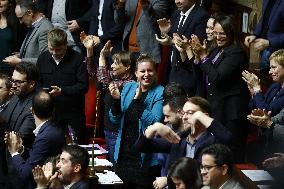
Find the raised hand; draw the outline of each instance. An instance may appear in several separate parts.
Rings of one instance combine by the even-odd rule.
[[[191,40],[189,42],[192,50],[195,55],[201,59],[203,59],[206,55],[207,57],[208,53],[206,43],[205,44],[201,44],[201,43],[197,36],[193,34],[192,36],[191,34]]]
[[[32,169],[33,177],[35,181],[37,184],[37,188],[42,188],[40,187],[44,188],[43,187],[45,188],[48,184],[49,180],[45,175],[43,169],[38,165]]]
[[[170,31],[171,27],[171,21],[166,19],[167,18],[161,18],[163,19],[158,19],[157,21],[160,31],[162,35],[163,37],[163,35],[168,33]]]
[[[107,57],[110,53],[112,49],[113,48],[110,40],[109,39],[102,49],[100,53],[100,56]]]
[[[173,39],[169,36],[166,34],[163,35],[162,38],[158,38],[160,37],[156,34],[155,33],[155,37],[158,42],[162,45],[170,45],[174,44],[173,41]]]
[[[13,131],[5,134],[5,139],[4,139],[6,144],[8,148],[8,152],[9,150],[10,154],[12,154],[16,152],[18,152],[23,148],[22,143],[22,139],[20,137],[16,132]]]
[[[171,143],[178,143],[180,141],[180,137],[169,127],[161,123],[157,122],[152,125],[148,126],[146,130],[145,131],[145,137],[148,138],[152,138],[157,135],[158,135]]]
[[[257,92],[261,91],[260,85],[260,81],[258,77],[256,75],[245,70],[245,71],[242,72],[242,78],[248,85],[248,87],[250,91],[252,94],[252,95]]]

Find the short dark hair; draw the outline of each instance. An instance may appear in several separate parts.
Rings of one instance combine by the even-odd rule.
[[[40,91],[38,91],[34,96],[32,102],[32,108],[34,113],[38,118],[42,119],[46,119],[51,118],[54,110],[54,101],[52,97],[49,93],[42,90]]]
[[[191,97],[187,99],[187,102],[190,102],[195,105],[199,106],[202,112],[205,113],[209,113],[207,114],[211,115],[211,110],[210,103],[205,99],[201,97],[195,96],[196,97]]]
[[[168,185],[169,189],[174,189],[175,187],[175,185],[172,180],[171,177],[174,177],[183,181],[186,187],[186,189],[197,188],[201,188],[202,184],[202,180],[198,162],[195,160],[191,158],[186,157],[182,157],[172,164],[168,172],[167,181],[168,179]]]
[[[177,111],[182,109],[186,101],[187,97],[185,96],[178,96],[174,97],[170,99],[166,100],[168,101],[163,101],[163,106],[169,105],[170,109],[174,112],[178,112]]]
[[[24,12],[28,10],[32,11],[34,13],[38,12],[38,7],[36,2],[33,2],[33,0],[16,0],[16,5],[19,5],[22,11]]]
[[[72,165],[79,164],[81,165],[81,175],[84,175],[86,173],[89,163],[89,156],[88,151],[84,148],[77,145],[66,145],[63,149],[63,150],[61,151],[66,152],[71,156],[70,160],[72,164]]]
[[[26,74],[26,77],[27,81],[35,81],[37,84],[37,82],[39,78],[39,72],[37,68],[34,64],[30,63],[19,63],[21,64],[17,64],[14,70],[22,74]]]
[[[214,26],[217,23],[219,23],[223,29],[227,37],[230,41],[232,43],[234,43],[235,39],[235,23],[233,19],[233,16],[231,15],[227,15],[223,13],[219,13],[219,14],[215,16]]]
[[[183,87],[178,83],[172,82],[166,85],[164,90],[163,97],[164,101],[167,101],[174,97],[179,96],[185,96],[186,98],[187,94]]]
[[[231,150],[226,146],[222,144],[213,144],[207,147],[202,151],[202,155],[206,154],[209,155],[213,156],[215,160],[215,164],[219,166],[226,164],[228,167],[228,173],[231,177],[232,176],[234,169],[234,163],[233,154]]]
[[[11,79],[8,75],[1,73],[0,74],[0,79],[4,81],[5,84],[7,89],[10,89],[12,86]]]

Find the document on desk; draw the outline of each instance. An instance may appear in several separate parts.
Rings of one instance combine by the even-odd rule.
[[[267,171],[263,170],[241,170],[243,173],[253,181],[255,182],[262,181],[273,181],[274,179]]]
[[[103,173],[96,173],[96,174],[99,178],[99,184],[104,184],[106,185],[111,184],[109,185],[118,184],[123,184],[123,182],[115,173],[115,172],[110,171],[106,171]]]
[[[99,166],[112,167],[113,165],[111,162],[106,159],[104,159],[94,158],[94,164],[95,166]],[[92,158],[90,158],[89,162],[89,166],[92,166]]]

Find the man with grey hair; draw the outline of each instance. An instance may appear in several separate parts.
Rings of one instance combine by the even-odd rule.
[[[15,9],[15,13],[19,20],[21,24],[26,25],[29,29],[23,42],[19,54],[12,55],[7,57],[3,60],[6,64],[14,65],[18,64],[22,62],[31,63],[35,64],[39,55],[44,51],[47,50],[47,33],[53,26],[50,21],[46,18],[42,16],[33,0],[18,0]]]

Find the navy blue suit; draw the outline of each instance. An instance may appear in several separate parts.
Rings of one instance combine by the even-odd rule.
[[[47,121],[40,129],[36,137],[31,149],[25,149],[24,153],[16,155],[12,157],[12,161],[13,167],[18,175],[21,181],[28,184],[28,188],[35,188],[34,183],[30,182],[33,180],[32,169],[37,165],[42,165],[48,157],[54,156],[60,153],[64,143],[64,135],[61,129],[57,125],[50,121]],[[27,155],[26,159],[22,158]]]
[[[206,25],[208,18],[208,14],[205,9],[197,4],[195,6],[192,10],[189,15],[186,19],[182,27],[178,29],[180,17],[180,11],[177,11],[175,15],[172,20],[173,25],[169,34],[178,33],[180,36],[185,35],[188,39],[193,34],[197,35],[202,42],[206,37]],[[170,82],[175,82],[181,84],[184,89],[191,95],[195,94],[196,86],[196,78],[193,71],[192,64],[193,60],[189,60],[183,63],[180,59],[179,53],[176,48],[173,47],[173,54],[169,79]]]
[[[165,140],[160,138],[148,139],[142,133],[137,141],[135,145],[136,150],[146,153],[154,153],[161,152],[169,154],[166,161],[166,170],[168,170],[171,165],[178,159],[181,157],[185,157],[186,153],[187,141],[187,135],[183,135],[180,142],[178,144],[174,144],[170,143]],[[212,144],[217,143],[223,143],[227,144],[230,142],[232,134],[224,127],[218,122],[214,120],[208,128],[204,135],[196,142],[195,147],[194,156],[193,158],[201,162],[201,151],[206,147]]]
[[[104,0],[104,1],[101,20],[101,24],[103,32],[103,35],[99,37],[101,42],[101,46],[103,46],[110,39],[114,48],[112,51],[116,52],[121,50],[122,45],[121,40],[122,42],[122,36],[124,28],[123,25],[117,24],[115,23],[114,16],[114,6],[117,1],[115,0]],[[93,0],[93,2],[91,10],[92,14],[88,34],[98,36],[98,33],[97,33],[99,25],[98,14],[99,16],[99,4],[100,0]]]
[[[251,105],[250,103],[252,109],[256,108],[265,109],[268,111],[272,111],[272,115],[270,116],[274,116],[280,112],[284,107],[284,90],[279,83],[273,83],[264,95],[261,93],[259,93],[255,94],[251,101]]]
[[[89,189],[90,188],[89,184],[85,181],[83,180],[81,180],[71,186],[70,189]]]
[[[271,11],[268,23],[267,39],[269,40],[269,45],[270,45],[269,49],[270,51],[274,51],[279,49],[284,48],[284,25],[280,23],[284,23],[284,1],[282,0],[276,0],[276,1]],[[263,16],[268,4],[268,0],[263,0],[262,16],[259,22],[256,27],[255,32],[256,37],[258,38],[261,36],[263,27]]]

